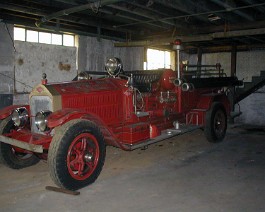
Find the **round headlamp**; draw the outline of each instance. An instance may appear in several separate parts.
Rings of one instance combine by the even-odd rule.
[[[86,72],[80,72],[77,77],[77,80],[86,80],[91,79],[90,75]]]
[[[48,116],[53,112],[50,111],[41,111],[37,113],[35,117],[35,123],[38,129],[42,132],[49,130],[49,128],[47,126],[47,120]]]
[[[120,59],[118,58],[111,58],[109,59],[108,59],[105,65],[105,68],[109,75],[113,76],[117,76],[122,70],[122,63]]]
[[[28,118],[28,112],[26,108],[24,107],[20,107],[22,108],[17,108],[17,109],[13,111],[12,116],[12,120],[14,123],[14,125],[21,128],[25,126],[27,123],[29,119]]]

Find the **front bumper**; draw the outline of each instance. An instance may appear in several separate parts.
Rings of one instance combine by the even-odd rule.
[[[49,148],[50,144],[52,140],[52,136],[39,134],[33,133],[29,130],[21,130],[15,131],[17,130],[13,130],[9,133],[4,135],[0,135],[0,142],[1,142],[12,145],[12,146],[16,147],[33,152],[38,153],[45,153]]]
[[[43,146],[41,145],[39,145],[28,143],[11,138],[1,135],[0,136],[0,142],[1,142],[12,145],[13,146],[19,147],[19,148],[27,150],[32,152],[39,153],[43,153]]]

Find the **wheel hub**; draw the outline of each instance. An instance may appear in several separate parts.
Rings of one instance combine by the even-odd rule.
[[[93,160],[93,155],[89,153],[86,153],[84,156],[85,163],[86,162],[92,162]]]

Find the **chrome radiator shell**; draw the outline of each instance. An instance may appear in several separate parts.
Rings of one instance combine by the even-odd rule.
[[[30,104],[31,122],[31,131],[35,133],[41,133],[38,129],[35,124],[35,117],[37,113],[43,110],[48,110],[53,112],[52,103],[52,102],[49,96],[32,96],[30,99]]]

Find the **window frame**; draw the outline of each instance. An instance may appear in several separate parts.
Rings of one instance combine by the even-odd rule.
[[[71,47],[75,47],[76,45],[76,41],[75,37],[76,35],[68,33],[55,33],[48,31],[39,31],[34,29],[23,27],[18,26],[14,26],[14,40],[26,42],[38,43],[43,44],[53,45],[60,46]],[[40,42],[40,33],[49,33],[51,37],[51,42],[49,43]],[[33,31],[38,33],[37,36],[38,36],[37,41],[27,41],[27,32],[29,31]],[[16,27],[18,29],[24,29],[24,40],[20,39],[15,39],[15,31]],[[65,44],[64,39],[65,34],[67,36],[72,36],[72,39],[73,41],[71,45]],[[54,44],[57,42],[53,42],[53,35],[60,35],[61,37],[61,44]]]

